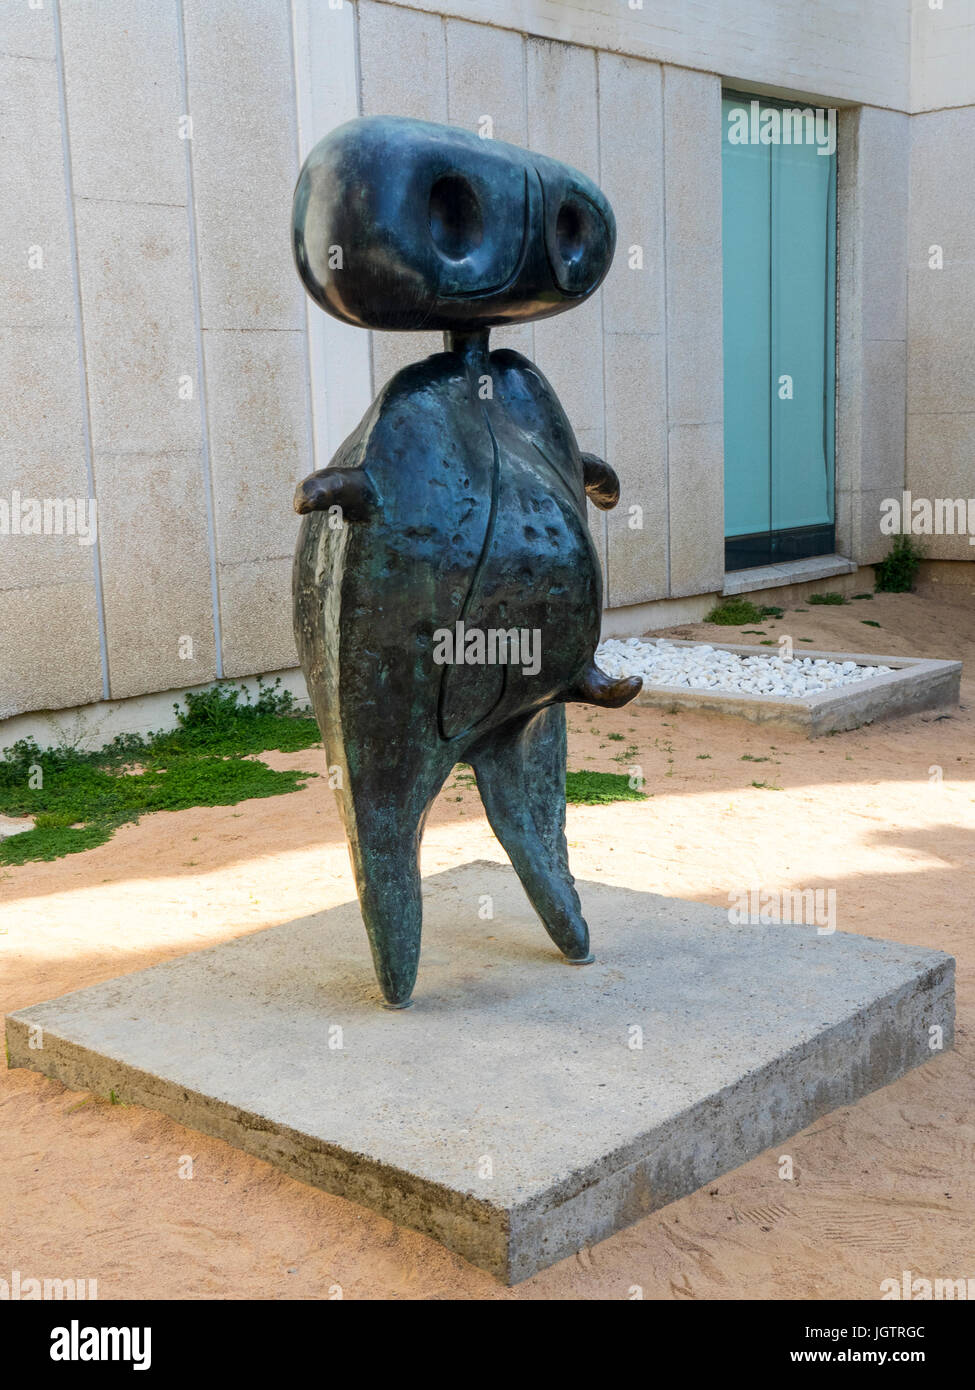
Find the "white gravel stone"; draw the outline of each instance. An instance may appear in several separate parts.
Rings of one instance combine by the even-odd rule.
[[[596,663],[611,677],[638,675],[650,686],[704,689],[729,693],[749,693],[779,698],[795,698],[832,689],[890,672],[894,668],[863,665],[850,661],[838,662],[796,654],[790,661],[777,654],[758,652],[754,655],[744,656],[717,649],[704,643],[680,647],[665,639],[630,639],[608,639],[597,648]]]

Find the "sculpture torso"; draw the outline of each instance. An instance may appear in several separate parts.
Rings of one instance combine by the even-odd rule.
[[[334,528],[326,512],[311,512],[303,521],[296,562],[296,614],[303,661],[334,662],[339,702],[359,701],[387,728],[395,709],[409,708],[409,719],[434,722],[442,741],[466,740],[561,697],[590,658],[598,637],[602,579],[587,523],[582,461],[571,427],[551,387],[535,366],[516,352],[501,350],[467,362],[459,352],[441,352],[396,374],[333,460],[332,467],[365,468],[380,500],[375,517],[365,525]],[[531,676],[513,664],[434,664],[435,633],[459,624],[468,632],[518,629],[537,636],[541,669]],[[303,622],[309,604],[323,614],[323,621]]]

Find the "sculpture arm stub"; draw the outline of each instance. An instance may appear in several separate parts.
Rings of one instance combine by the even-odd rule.
[[[301,515],[318,510],[328,510],[336,506],[340,508],[344,519],[355,522],[368,520],[378,508],[378,497],[369,477],[363,468],[338,468],[320,470],[311,474],[299,484],[294,497],[294,510]]]
[[[620,498],[620,485],[618,477],[613,468],[603,460],[591,453],[581,453],[584,472],[584,484],[586,493],[595,506],[603,511],[615,508]]]

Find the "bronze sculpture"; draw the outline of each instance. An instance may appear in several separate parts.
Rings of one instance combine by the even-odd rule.
[[[558,399],[537,367],[513,350],[488,351],[489,328],[561,313],[591,296],[610,268],[616,225],[607,200],[588,178],[558,161],[449,127],[390,117],[353,120],[320,141],[302,168],[294,198],[293,245],[296,264],[309,295],[330,314],[366,329],[443,329],[445,350],[402,370],[388,383],[329,465],[300,484],[294,505],[303,518],[294,564],[294,615],[299,654],[330,762],[340,769],[337,791],[377,975],[388,1008],[409,1005],[417,971],[421,932],[420,837],[429,808],[456,762],[470,762],[491,824],[552,940],[574,965],[591,962],[588,932],[568,865],[565,837],[566,700],[621,706],[640,691],[639,678],[613,680],[594,665],[601,613],[601,573],[586,521],[586,494],[602,509],[618,502],[618,479],[606,462],[580,451]]]

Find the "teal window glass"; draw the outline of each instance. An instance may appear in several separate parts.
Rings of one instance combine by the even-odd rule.
[[[726,567],[736,569],[834,550],[836,197],[835,114],[793,116],[807,107],[727,92],[724,97],[722,134],[725,509]]]

